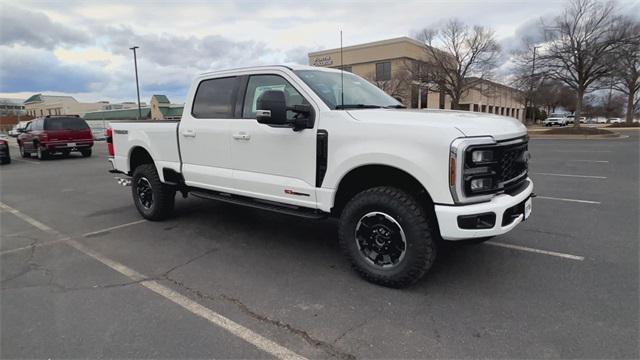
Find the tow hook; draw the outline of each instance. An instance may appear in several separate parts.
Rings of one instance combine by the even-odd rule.
[[[131,185],[131,179],[129,178],[121,178],[115,177],[116,181],[117,179],[118,184],[124,187],[132,186]]]

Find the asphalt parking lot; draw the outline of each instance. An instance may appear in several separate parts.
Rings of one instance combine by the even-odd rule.
[[[317,222],[191,198],[178,200],[174,219],[158,223],[142,221],[132,204],[129,189],[121,188],[107,172],[105,143],[97,143],[93,158],[75,156],[44,161],[19,158],[17,148],[12,148],[13,163],[0,168],[1,273],[0,320],[0,358],[263,358],[296,356],[322,358],[639,358],[639,141],[638,132],[630,132],[628,138],[608,140],[530,140],[531,172],[537,194],[531,218],[512,232],[482,245],[455,247],[442,256],[428,275],[415,286],[397,291],[364,282],[353,273],[338,248],[335,221]]]

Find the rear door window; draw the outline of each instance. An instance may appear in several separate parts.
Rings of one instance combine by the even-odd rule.
[[[82,118],[74,117],[57,117],[53,118],[49,118],[45,119],[44,124],[44,130],[84,130],[89,128],[86,122]]]
[[[205,80],[200,83],[196,92],[192,109],[192,115],[196,118],[216,118],[225,119],[234,118],[234,112],[238,82],[236,77],[224,78]]]

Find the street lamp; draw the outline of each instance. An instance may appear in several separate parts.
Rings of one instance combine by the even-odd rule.
[[[136,50],[140,47],[136,46],[132,46],[134,47],[128,48],[133,51],[134,57],[135,77],[136,77],[137,98],[138,102],[138,120],[140,120],[142,116],[141,115],[140,95],[139,88],[138,72],[137,67],[137,61]]]
[[[536,53],[536,49],[542,47],[540,46],[534,46],[533,49],[533,55],[530,85],[530,93],[529,93],[531,97],[531,124],[535,123],[535,108],[533,91],[533,87],[535,68]]]

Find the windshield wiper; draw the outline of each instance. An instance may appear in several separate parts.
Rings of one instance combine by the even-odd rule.
[[[342,105],[337,105],[336,104],[335,109],[368,109],[381,108],[383,107],[378,105],[364,104],[344,104]]]
[[[395,105],[384,106],[384,108],[388,108],[391,109],[389,108],[401,109],[406,108],[406,106],[399,104]]]

